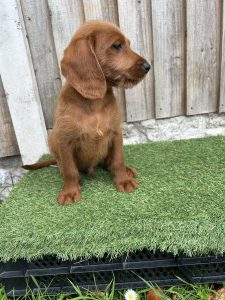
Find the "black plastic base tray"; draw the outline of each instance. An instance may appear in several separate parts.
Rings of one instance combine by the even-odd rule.
[[[83,261],[78,260],[62,261],[57,260],[56,257],[50,256],[29,262],[20,259],[16,262],[0,263],[0,280],[9,296],[20,296],[26,294],[28,285],[35,295],[38,291],[37,286],[44,292],[47,286],[48,293],[55,294],[62,292],[74,292],[71,282],[78,286],[83,290],[104,290],[113,278],[115,279],[115,288],[118,290],[130,288],[143,288],[147,287],[145,281],[150,282],[154,285],[162,286],[179,285],[185,283],[178,278],[183,278],[184,282],[195,283],[206,283],[221,282],[225,281],[225,256],[217,256],[213,255],[189,257],[184,255],[175,256],[170,253],[154,252],[146,250],[134,252],[135,253],[112,260],[106,255],[101,259],[94,258]],[[35,277],[35,282],[32,278]]]

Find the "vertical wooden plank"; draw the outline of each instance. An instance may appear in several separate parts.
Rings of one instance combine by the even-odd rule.
[[[184,40],[185,36],[184,19],[184,8],[183,10],[184,1],[176,0],[152,0],[152,18],[154,54],[155,80],[155,98],[156,118],[163,118],[181,115],[184,113]]]
[[[220,89],[220,96],[219,111],[220,113],[225,112],[225,1],[223,0],[223,4],[222,21],[222,43],[221,52],[222,50],[221,57],[221,72]]]
[[[217,110],[218,90],[219,73],[218,75],[219,65],[219,51],[220,29],[220,8],[221,0],[188,0],[187,3],[187,114],[191,115],[218,111]]]
[[[87,0],[83,0],[84,10],[85,15],[85,19],[86,21],[91,20],[102,20],[104,19],[103,15],[103,11],[101,3],[101,0],[93,0],[91,1]]]
[[[151,12],[150,1],[144,0],[118,0],[118,6],[120,27],[125,35],[131,40],[131,45],[132,49],[147,59],[150,63],[153,55],[152,46],[151,17]],[[154,117],[154,96],[153,73],[153,65],[151,70],[144,80],[132,89],[125,90],[126,103],[127,122],[142,120],[152,118]]]
[[[84,7],[85,19],[86,21],[93,20],[97,20],[95,19],[109,21],[118,25],[118,19],[117,1],[115,0],[111,0],[107,1],[103,0],[94,0],[90,2],[89,0],[83,0]],[[114,88],[114,94],[121,104],[123,108],[124,114],[124,118],[125,120],[126,107],[124,90],[120,88]]]
[[[52,27],[56,50],[59,67],[60,67],[60,62],[62,58],[64,49],[65,49],[76,30],[77,30],[84,21],[84,17],[83,6],[82,0],[48,0],[48,3],[51,14]]]
[[[39,92],[47,128],[52,128],[53,124],[53,118],[57,96],[61,86],[61,82],[55,50],[55,48],[51,30],[50,18],[47,3],[45,0],[34,1],[26,0],[20,0],[29,44]]]
[[[104,1],[106,0],[101,0],[101,4],[103,13],[103,17],[104,19],[114,23],[118,25],[119,25],[119,20],[117,4],[117,0],[112,0]]]
[[[15,131],[22,159],[24,163],[30,163],[35,161],[44,153],[48,152],[47,141],[47,134],[43,115],[32,63],[32,61],[26,37],[22,15],[19,3],[15,0],[7,0],[9,1],[0,0],[0,21],[0,67],[2,80],[6,94],[7,100]]]
[[[94,19],[102,20],[106,20],[114,23],[118,25],[119,21],[118,16],[117,4],[117,0],[107,0],[109,1],[101,0],[93,0],[91,1],[87,0],[83,0],[85,17],[86,21],[89,20],[96,20]]]
[[[11,118],[9,110],[5,93],[1,78],[0,76],[0,157],[10,156],[19,154],[19,150]]]

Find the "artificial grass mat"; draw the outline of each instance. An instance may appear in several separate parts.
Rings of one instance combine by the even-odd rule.
[[[81,201],[69,206],[61,206],[56,202],[57,195],[63,185],[63,181],[57,167],[50,167],[30,172],[23,177],[13,190],[8,198],[0,207],[0,260],[5,261],[21,258],[29,260],[47,255],[57,255],[60,259],[87,258],[93,256],[102,257],[106,252],[113,257],[132,251],[145,248],[172,252],[176,254],[183,252],[190,255],[225,252],[225,137],[208,137],[210,138],[155,143],[139,145],[125,146],[125,155],[127,164],[136,168],[138,172],[139,187],[134,193],[117,193],[113,184],[111,175],[101,168],[97,169],[95,180],[89,179],[84,173],[82,176]]]

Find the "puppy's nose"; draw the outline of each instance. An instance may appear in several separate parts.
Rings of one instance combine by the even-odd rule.
[[[145,62],[143,64],[143,68],[146,74],[147,72],[148,74],[148,70],[149,71],[151,67],[149,63]]]

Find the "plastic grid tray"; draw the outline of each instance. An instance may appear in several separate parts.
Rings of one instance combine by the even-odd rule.
[[[145,250],[135,252],[129,255],[124,255],[115,259],[110,259],[107,253],[103,258],[99,259],[94,257],[88,260],[75,260],[59,261],[55,256],[47,256],[41,259],[34,260],[29,262],[25,260],[19,260],[15,262],[0,263],[0,282],[2,282],[8,295],[11,296],[20,296],[26,293],[27,285],[34,294],[37,293],[37,289],[36,282],[42,291],[46,291],[47,286],[48,293],[55,294],[62,292],[74,292],[71,282],[85,290],[104,290],[113,278],[115,279],[115,286],[117,290],[129,288],[146,288],[146,281],[159,286],[166,286],[184,284],[179,278],[183,278],[186,282],[195,283],[209,283],[225,281],[225,256],[221,256],[210,255],[190,257],[183,255],[174,256],[173,254],[165,252],[154,252],[144,249]],[[35,277],[35,283],[32,277]]]

